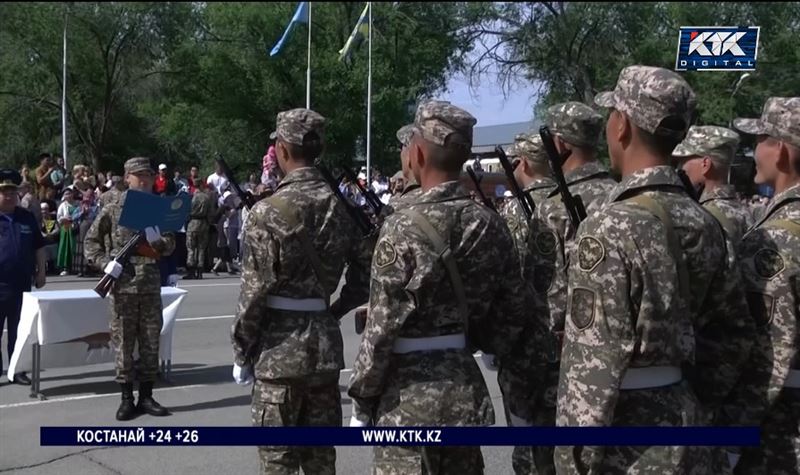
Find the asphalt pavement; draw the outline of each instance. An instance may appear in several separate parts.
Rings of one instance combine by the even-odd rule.
[[[171,382],[158,382],[154,394],[157,401],[171,410],[172,416],[160,418],[143,415],[131,421],[119,423],[114,416],[119,403],[118,385],[113,381],[114,369],[111,363],[70,368],[42,369],[41,392],[47,400],[31,399],[29,387],[9,384],[4,374],[0,380],[0,473],[32,474],[185,474],[258,473],[257,448],[248,447],[40,447],[39,428],[45,426],[250,426],[250,388],[234,384],[231,375],[232,353],[230,341],[230,329],[239,292],[239,277],[207,275],[202,281],[180,281],[179,286],[189,292],[179,312],[174,332]],[[342,320],[346,366],[340,376],[344,423],[348,423],[352,406],[345,392],[361,336],[355,334],[352,313]],[[337,447],[337,474],[368,474],[372,460],[372,447]],[[511,447],[482,447],[487,474],[511,474]],[[97,279],[81,279],[74,277],[50,277],[44,290],[91,289]],[[500,393],[495,374],[482,369],[494,403],[497,425],[505,426]],[[5,330],[2,336],[2,348],[7,347]],[[9,364],[4,350],[4,365]]]

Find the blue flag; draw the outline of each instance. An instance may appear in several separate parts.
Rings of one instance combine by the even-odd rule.
[[[308,2],[300,2],[291,21],[287,27],[282,37],[281,38],[271,51],[270,56],[274,56],[279,52],[288,36],[294,28],[297,23],[308,23],[309,13],[309,9]]]

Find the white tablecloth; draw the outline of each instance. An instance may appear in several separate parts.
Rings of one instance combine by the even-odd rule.
[[[115,350],[110,344],[110,301],[100,298],[92,289],[84,290],[42,291],[24,293],[17,339],[8,370],[8,378],[12,380],[16,373],[32,370],[32,345],[38,342],[41,346],[41,368],[67,367],[110,362],[114,360]],[[159,356],[162,361],[171,361],[172,332],[179,308],[188,291],[172,287],[161,287],[161,295],[163,310],[163,320],[159,348]],[[92,336],[88,341],[75,341]]]

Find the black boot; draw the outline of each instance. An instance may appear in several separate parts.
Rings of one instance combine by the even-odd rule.
[[[157,403],[152,397],[153,381],[144,381],[139,383],[139,398],[137,408],[142,412],[154,416],[165,416],[169,414],[168,410]]]
[[[116,420],[123,421],[133,419],[136,414],[136,408],[134,404],[133,387],[133,383],[121,383],[121,403],[116,414]]]
[[[203,267],[198,267],[196,268],[195,269],[195,275],[197,280],[202,280],[203,278]]]
[[[195,268],[191,267],[190,266],[187,270],[187,274],[183,277],[183,280],[193,280],[197,278],[196,276],[196,272]]]

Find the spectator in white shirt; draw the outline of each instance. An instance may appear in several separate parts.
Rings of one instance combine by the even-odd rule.
[[[207,184],[215,190],[221,196],[227,187],[229,182],[222,171],[218,163],[215,167],[215,173],[211,174],[207,179]]]

